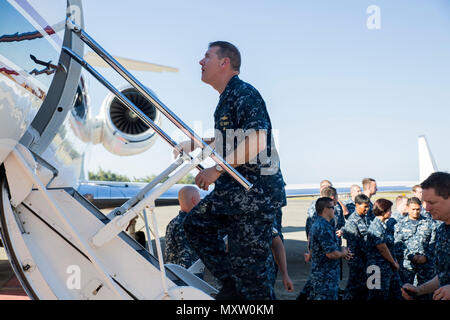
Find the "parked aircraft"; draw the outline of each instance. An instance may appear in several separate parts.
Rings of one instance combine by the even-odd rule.
[[[43,2],[38,0],[0,0],[0,220],[2,240],[12,266],[24,290],[32,299],[211,299],[217,290],[180,266],[163,264],[158,234],[155,238],[157,254],[146,249],[124,232],[130,221],[143,214],[148,236],[151,223],[155,232],[156,219],[152,212],[158,201],[174,199],[178,187],[175,183],[193,169],[199,166],[202,159],[208,155],[247,189],[252,186],[207,145],[155,96],[123,67],[171,71],[176,71],[169,67],[148,64],[123,58],[113,58],[83,30],[84,23],[81,0]],[[194,157],[184,153],[150,184],[137,186],[87,182],[81,184],[85,143],[102,143],[107,150],[117,155],[131,155],[149,150],[158,135],[176,149],[176,143],[158,127],[163,115],[191,139],[203,145],[203,153]],[[105,98],[100,115],[95,117],[91,114],[89,94],[82,72],[82,68],[113,92]],[[120,192],[134,190],[121,197],[122,206],[105,216],[83,194],[93,194],[93,200],[117,200],[111,192],[109,197],[97,197],[98,191],[106,188]],[[94,69],[92,65],[113,67],[129,84],[116,89]],[[288,195],[296,196],[305,192],[305,188],[288,188]],[[86,44],[95,54],[85,55]],[[170,175],[169,179],[163,183],[159,182]]]

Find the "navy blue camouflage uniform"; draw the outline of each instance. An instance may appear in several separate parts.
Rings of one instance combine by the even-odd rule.
[[[187,214],[186,212],[180,210],[178,215],[173,219],[169,223],[166,228],[165,241],[165,262],[179,265],[187,269],[194,263],[199,259],[198,255],[192,250],[186,238],[183,226],[184,221]]]
[[[307,217],[305,229],[306,234],[308,240],[309,238],[311,229],[318,215],[316,211],[315,206],[317,200],[313,200],[310,206],[307,211]],[[345,219],[343,214],[343,210],[340,203],[336,203],[334,211],[334,217],[331,222],[335,229],[335,231],[340,230],[344,227],[345,223]],[[311,289],[311,284],[309,278],[305,284],[300,293],[300,295],[304,296],[308,294]],[[342,261],[340,258],[339,263],[339,273],[342,277]],[[342,238],[337,237],[338,246],[342,246]],[[308,241],[308,251],[311,252],[311,245]]]
[[[417,275],[417,285],[420,285],[430,280],[435,276],[434,255],[435,230],[433,226],[433,222],[429,219],[419,216],[419,220],[414,220],[408,217],[403,219],[395,225],[395,232],[394,236],[395,244],[395,249],[400,266],[399,272],[402,284],[408,283],[413,284]],[[426,263],[422,264],[417,264],[413,262],[414,255],[421,255],[426,257]]]
[[[389,224],[382,222],[379,218],[375,218],[371,223],[368,230],[367,239],[367,268],[371,266],[378,266],[380,271],[380,289],[372,288],[368,291],[368,300],[402,300],[400,279],[398,272],[393,270],[390,263],[383,257],[376,246],[385,243],[395,260],[394,233],[393,224]]]
[[[347,220],[343,230],[343,238],[347,240],[347,246],[353,254],[353,258],[348,261],[349,274],[347,283],[344,294],[344,300],[366,300],[367,296],[367,288],[366,284],[367,276],[366,270],[367,258],[367,238],[369,226],[375,217],[371,212],[364,215],[359,215],[355,210]]]
[[[306,238],[309,239],[309,235],[311,230],[312,225],[318,216],[316,209],[316,205],[317,199],[312,201],[306,213],[307,216],[305,230],[306,234]],[[345,223],[344,213],[342,208],[339,202],[334,206],[334,217],[331,222],[336,230],[334,231],[340,230],[344,227]],[[300,295],[307,295],[310,290],[311,285],[308,279],[300,293]],[[339,262],[339,273],[342,277],[342,259]],[[340,247],[342,244],[342,239],[338,237],[337,240]],[[308,241],[308,251],[311,252],[311,245]]]
[[[259,153],[257,163],[245,163],[235,169],[254,186],[247,191],[227,173],[222,174],[216,181],[214,190],[203,199],[186,217],[184,225],[186,234],[191,246],[198,253],[208,270],[224,284],[230,278],[234,281],[237,292],[246,299],[270,299],[271,286],[267,273],[267,259],[271,251],[271,238],[273,222],[276,214],[276,210],[286,205],[285,184],[279,167],[279,161],[271,134],[271,124],[264,100],[255,88],[234,76],[228,83],[221,95],[214,114],[216,134],[216,150],[224,155],[233,151],[239,143],[233,139],[227,139],[227,135],[233,135],[234,130],[267,130],[267,144],[268,156],[272,163],[266,164]],[[225,252],[223,243],[217,236],[219,228],[228,235],[229,253]],[[273,167],[274,158],[278,163]]]
[[[310,291],[308,294],[308,300],[338,300],[339,278],[339,259],[329,259],[325,254],[340,250],[333,222],[329,222],[321,216],[317,216],[311,228],[310,236],[311,256],[311,272],[308,280],[310,283]]]
[[[444,224],[446,223],[441,223],[438,227],[436,231],[436,241],[435,245],[436,259],[435,270],[439,280],[439,286],[441,287],[450,284],[450,225]]]

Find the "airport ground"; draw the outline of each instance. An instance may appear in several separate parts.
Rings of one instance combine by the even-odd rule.
[[[288,200],[288,205],[283,208],[282,230],[284,237],[284,243],[286,251],[288,269],[289,275],[294,285],[294,292],[289,293],[284,290],[280,275],[279,274],[275,285],[276,296],[280,300],[295,300],[298,294],[302,288],[308,276],[310,267],[310,263],[305,263],[303,254],[306,252],[306,236],[305,231],[306,213],[309,206],[314,197],[303,197]],[[0,247],[0,300],[20,300],[28,298],[17,280],[11,268],[4,249]],[[155,213],[157,218],[158,230],[161,240],[162,247],[164,247],[164,242],[165,230],[168,223],[177,215],[179,210],[177,206],[171,206],[167,207],[157,207]],[[381,198],[381,197],[393,200],[399,194],[389,193],[378,193],[373,199]],[[343,279],[341,283],[342,289],[345,285],[347,272],[347,267],[344,260],[343,267]],[[213,285],[216,285],[214,280],[208,272],[204,278]],[[143,222],[139,220],[136,226],[137,230],[143,229]]]

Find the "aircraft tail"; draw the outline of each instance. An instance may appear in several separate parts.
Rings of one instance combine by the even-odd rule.
[[[418,143],[419,165],[419,181],[421,182],[428,178],[431,173],[438,171],[435,161],[432,155],[425,136],[422,135],[418,137]]]

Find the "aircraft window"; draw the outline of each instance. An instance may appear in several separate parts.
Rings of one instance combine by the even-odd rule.
[[[78,85],[74,100],[72,112],[73,116],[78,120],[85,120],[87,115],[87,109],[85,96],[83,91],[81,87],[81,85]]]

